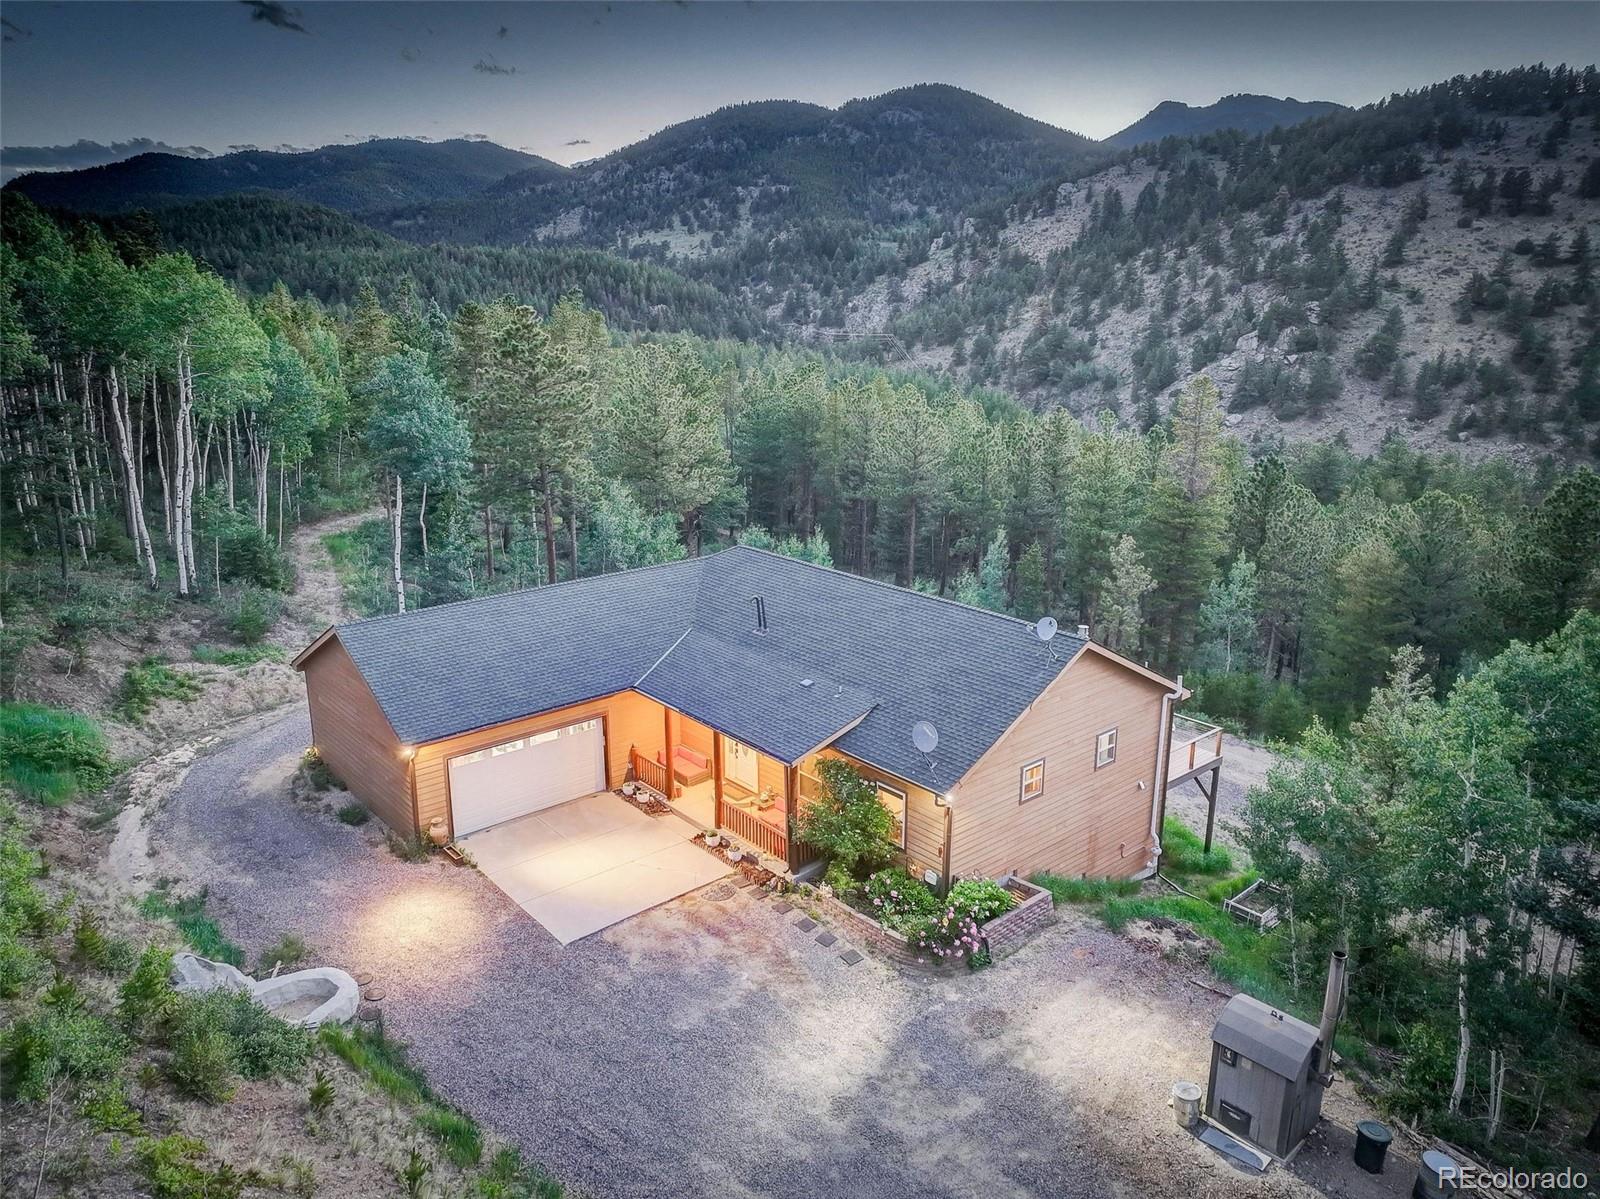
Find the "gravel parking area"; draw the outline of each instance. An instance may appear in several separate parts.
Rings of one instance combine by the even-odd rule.
[[[229,935],[253,952],[291,931],[304,936],[319,962],[371,973],[387,994],[382,1003],[388,1030],[408,1041],[438,1090],[580,1190],[601,1196],[964,1196],[1277,1195],[1316,1193],[1283,1169],[1258,1179],[1240,1174],[1176,1129],[1165,1098],[1175,1079],[1204,1079],[1208,1032],[1222,999],[1190,983],[1200,965],[1164,958],[1071,913],[992,970],[943,978],[908,978],[871,958],[849,967],[767,902],[718,886],[693,893],[564,948],[476,871],[435,863],[405,864],[355,831],[292,803],[285,787],[310,733],[303,711],[258,723],[195,765],[151,829],[163,872],[209,888],[211,908]]]

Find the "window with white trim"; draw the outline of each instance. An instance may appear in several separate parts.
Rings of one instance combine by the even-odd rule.
[[[1042,795],[1044,787],[1044,779],[1045,759],[1041,758],[1022,766],[1021,773],[1020,802],[1025,803]]]
[[[877,794],[880,804],[891,813],[894,822],[890,839],[902,850],[907,849],[907,797],[905,793],[882,783],[877,783]]]
[[[1114,727],[1099,734],[1096,739],[1095,756],[1095,768],[1098,769],[1115,761],[1117,742],[1117,728]]]

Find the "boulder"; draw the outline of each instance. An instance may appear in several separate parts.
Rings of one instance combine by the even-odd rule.
[[[179,992],[196,993],[220,989],[232,991],[251,990],[254,983],[249,977],[232,965],[204,958],[189,952],[174,953],[170,982]]]

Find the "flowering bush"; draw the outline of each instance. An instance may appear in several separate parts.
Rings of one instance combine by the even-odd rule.
[[[886,927],[905,933],[908,925],[917,925],[940,910],[940,900],[925,884],[901,867],[891,867],[871,875],[862,887],[864,902],[870,913]]]
[[[1011,893],[994,881],[987,879],[967,879],[956,882],[949,892],[948,902],[958,913],[969,916],[980,925],[1012,909],[1017,902]]]
[[[958,910],[953,904],[946,904],[939,912],[910,923],[901,930],[913,947],[939,958],[955,958],[976,953],[984,947],[977,921],[968,913]]]

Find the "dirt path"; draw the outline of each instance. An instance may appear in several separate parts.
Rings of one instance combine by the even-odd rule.
[[[244,668],[196,667],[205,677],[205,692],[190,701],[159,701],[137,728],[113,728],[121,756],[140,758],[126,776],[127,800],[117,817],[102,871],[109,890],[142,895],[160,874],[150,843],[150,822],[164,801],[184,783],[192,764],[224,743],[281,719],[292,707],[303,706],[304,690],[298,674],[285,662],[260,661]],[[345,514],[299,528],[289,548],[297,585],[269,639],[292,657],[329,625],[347,617],[339,582],[323,538],[346,530],[374,517],[372,512]]]
[[[327,627],[350,617],[332,560],[324,540],[329,535],[348,531],[381,514],[376,509],[336,516],[301,528],[295,534],[289,553],[296,581],[295,590],[273,635],[273,641],[295,654]]]

